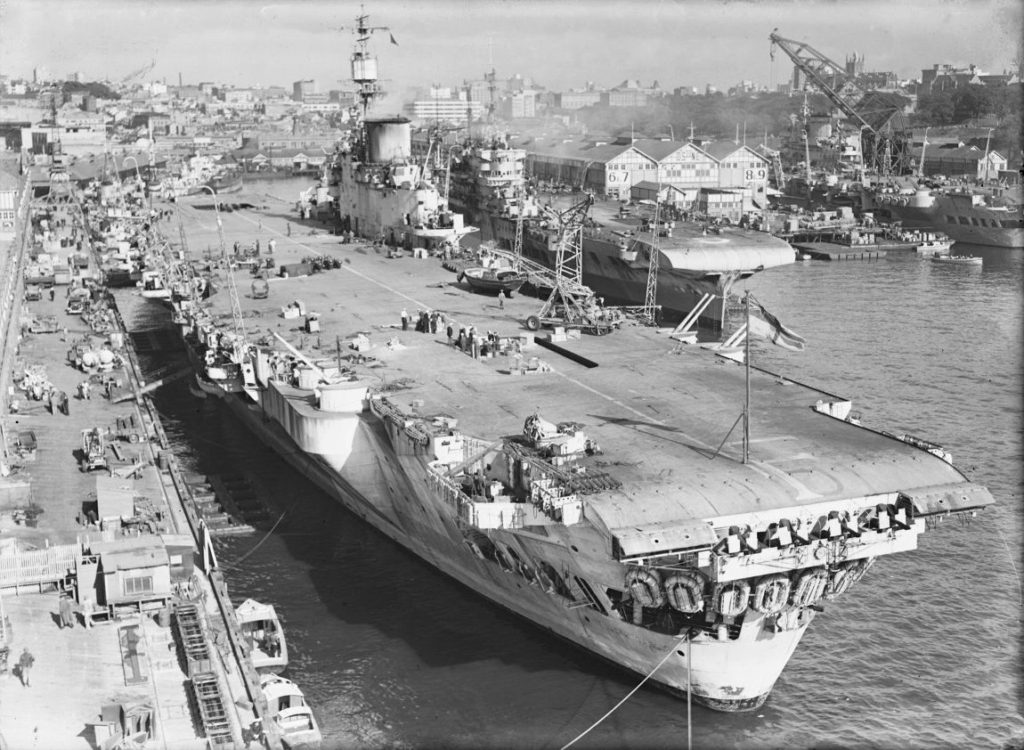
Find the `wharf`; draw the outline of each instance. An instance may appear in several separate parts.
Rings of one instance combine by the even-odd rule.
[[[144,384],[118,313],[113,310],[113,329],[96,335],[81,317],[64,312],[68,287],[59,285],[32,302],[23,301],[22,272],[32,239],[26,197],[15,242],[0,246],[0,271],[3,277],[0,323],[11,323],[0,358],[0,389],[5,394],[0,411],[3,475],[0,479],[0,610],[7,618],[0,622],[0,674],[0,747],[89,748],[123,746],[135,731],[147,731],[152,744],[172,748],[245,747],[250,726],[266,716],[266,707],[219,572],[203,573],[210,560],[197,541],[187,498],[156,413],[148,399],[138,396]],[[79,599],[89,567],[104,576],[102,545],[159,545],[174,566],[173,544],[194,574],[171,589],[151,594],[115,604],[96,597],[91,606],[74,604],[74,626],[62,628],[59,607],[62,591]],[[89,516],[89,509],[99,509],[97,477],[109,473],[81,471],[82,430],[135,424],[135,439],[116,442],[125,472],[111,473],[134,504],[136,520],[143,507],[146,525],[134,525],[123,514],[117,522]],[[220,727],[200,721],[190,683],[196,667],[180,651],[172,624],[174,605],[190,596],[198,603],[211,657],[201,668],[219,687]],[[68,353],[76,341],[113,346],[118,334],[123,340],[122,365],[105,374],[136,394],[137,399],[115,404],[95,384],[88,399],[78,389],[88,375],[72,366]],[[31,370],[68,395],[66,411],[7,388]],[[58,240],[74,239],[77,208],[72,202],[48,204]],[[57,332],[32,334],[23,323],[45,315],[57,318]],[[23,684],[18,660],[24,648],[35,657],[29,685]],[[272,722],[265,720],[267,747],[282,747]],[[33,451],[19,450],[30,433]],[[26,560],[46,562],[33,569]],[[118,466],[117,456],[111,455],[111,470]]]

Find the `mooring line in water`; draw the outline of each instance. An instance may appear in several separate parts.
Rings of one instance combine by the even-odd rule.
[[[566,744],[559,750],[566,750],[577,742],[599,725],[618,709],[641,688],[672,655],[678,647],[678,644],[674,644],[672,648],[644,678],[625,696],[613,707],[589,727],[576,737]]]
[[[221,566],[224,569],[231,569],[236,568],[242,563],[262,545],[273,533],[284,518],[295,506],[294,504],[284,511],[279,518],[267,533],[253,547],[234,563]]]
[[[1018,587],[1019,603],[1024,603],[1024,590],[1022,590],[1022,586],[1020,574],[1013,559],[1013,555],[1005,538],[1000,527],[996,524],[996,528],[1007,552],[1009,560],[1017,581]]]

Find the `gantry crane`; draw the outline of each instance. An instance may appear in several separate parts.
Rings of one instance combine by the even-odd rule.
[[[561,212],[551,212],[558,221],[558,231],[556,239],[556,263],[551,294],[538,313],[527,318],[526,325],[529,330],[537,330],[543,325],[558,325],[582,330],[583,332],[601,335],[611,332],[621,321],[621,314],[615,310],[602,308],[595,299],[593,291],[582,283],[583,241],[583,231],[588,211],[594,200],[588,193],[585,198]]]
[[[656,301],[657,297],[657,284],[659,268],[660,248],[660,225],[661,184],[659,181],[655,209],[653,227],[653,242],[649,247],[649,264],[644,306],[641,318],[649,325],[656,325],[659,317],[659,309]]]
[[[522,263],[523,233],[525,202],[523,196],[523,192],[526,186],[520,186],[517,192],[517,210],[515,234],[512,251],[513,255],[513,269],[518,272],[521,271]]]
[[[770,35],[772,60],[777,46],[781,48],[811,84],[841,110],[860,132],[862,157],[866,167],[882,175],[907,173],[911,167],[911,143],[900,105],[885,93],[868,90],[841,66],[807,43],[783,38],[774,31]]]

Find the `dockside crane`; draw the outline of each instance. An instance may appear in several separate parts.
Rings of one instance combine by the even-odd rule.
[[[156,62],[155,57],[147,64],[137,69],[121,79],[119,83],[121,87],[126,87],[133,83],[136,80],[147,74],[155,67]]]
[[[911,143],[900,104],[884,93],[866,89],[855,76],[848,73],[846,69],[807,43],[780,37],[774,29],[770,35],[772,60],[776,47],[781,48],[811,84],[828,98],[860,131],[861,151],[865,166],[881,175],[903,174],[911,170]]]
[[[657,303],[657,288],[660,254],[660,219],[661,197],[661,184],[659,181],[653,224],[653,243],[649,248],[650,253],[644,307],[641,318],[649,325],[657,325],[659,310]]]
[[[620,316],[602,310],[595,300],[593,291],[582,283],[583,241],[583,231],[588,211],[594,200],[588,193],[582,200],[560,212],[550,211],[557,220],[559,229],[556,238],[556,264],[551,293],[538,313],[527,318],[525,327],[536,332],[542,325],[560,325],[598,335],[610,333],[621,320]]]

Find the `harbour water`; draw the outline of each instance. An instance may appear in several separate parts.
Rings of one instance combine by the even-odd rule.
[[[999,504],[967,523],[950,519],[922,537],[919,551],[881,558],[855,588],[817,617],[764,708],[749,714],[721,714],[693,706],[694,748],[1002,747],[1024,743],[1021,683],[1022,418],[1024,302],[1024,251],[957,247],[953,252],[984,256],[983,267],[945,265],[905,254],[867,262],[807,262],[770,270],[745,283],[766,307],[808,340],[802,354],[756,344],[752,361],[763,368],[852,399],[865,425],[942,443],[966,475],[990,487]],[[264,486],[271,499],[274,531],[217,543],[235,601],[250,597],[273,603],[284,618],[292,661],[287,673],[303,687],[322,723],[326,747],[560,748],[585,730],[637,684],[636,678],[564,644],[442,576],[338,506],[257,440],[213,399],[198,400],[181,381],[159,390],[156,403],[185,466],[201,474],[238,473]],[[654,690],[641,690],[576,746],[618,748],[687,747],[686,702]],[[165,314],[154,306],[141,308],[134,325],[150,326]],[[261,186],[292,203],[289,180]],[[167,368],[166,358],[143,358],[151,370]],[[738,415],[744,394],[735,394]]]

